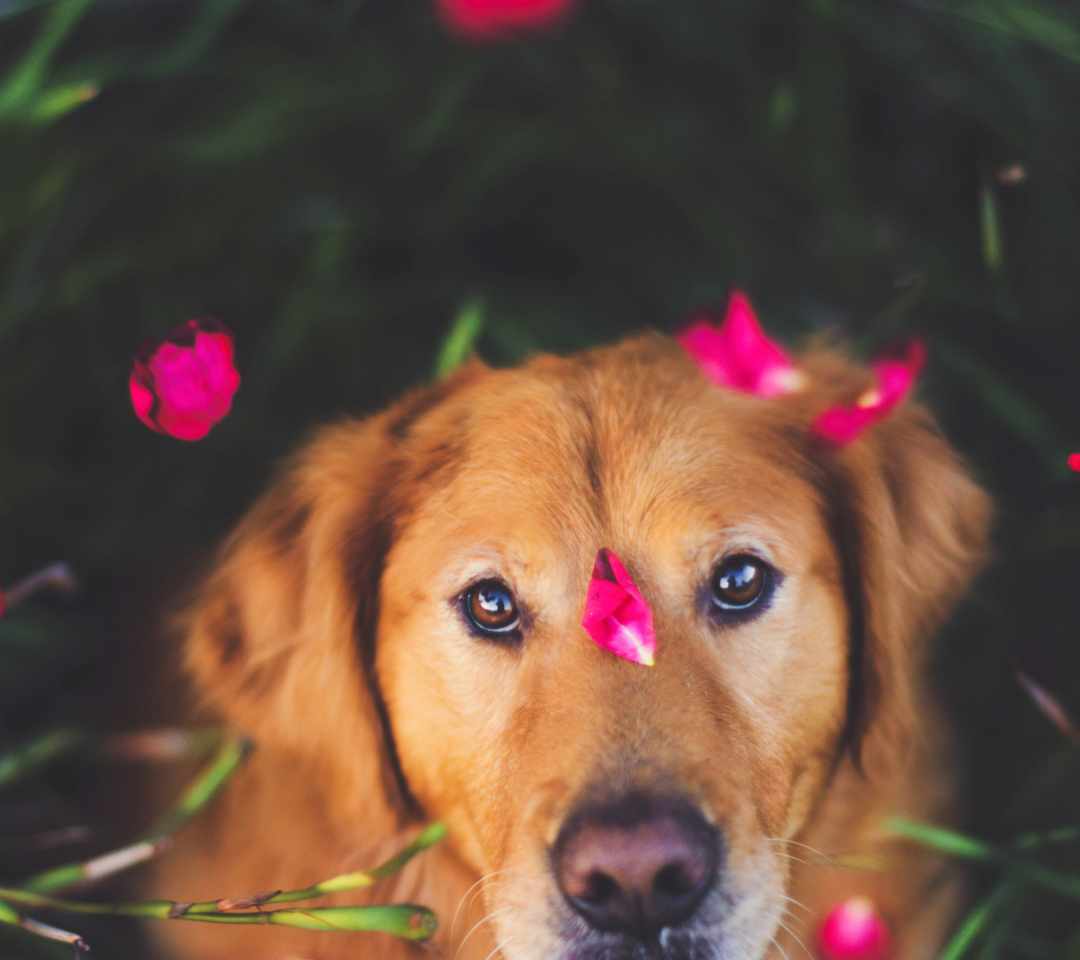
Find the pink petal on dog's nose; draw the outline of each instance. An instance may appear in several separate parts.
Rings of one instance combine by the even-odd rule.
[[[825,960],[885,960],[889,956],[891,944],[888,928],[869,899],[862,897],[855,897],[834,906],[825,919],[818,932],[818,945]]]
[[[598,645],[624,659],[648,666],[653,666],[656,643],[651,610],[630,576],[616,556],[605,548],[598,552],[588,590],[582,626]]]
[[[799,390],[805,379],[782,348],[764,334],[746,294],[737,289],[732,293],[724,320],[719,328],[712,326],[704,316],[693,321],[676,339],[707,376],[719,385],[767,399],[778,397]]]
[[[813,437],[833,448],[842,448],[855,441],[866,429],[888,416],[909,394],[926,361],[926,347],[918,338],[912,338],[871,362],[870,367],[876,377],[877,385],[866,392],[850,405],[838,405],[825,409],[813,422],[810,429]]]

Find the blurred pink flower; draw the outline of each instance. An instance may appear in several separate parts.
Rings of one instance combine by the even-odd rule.
[[[910,338],[871,362],[870,367],[877,380],[876,386],[866,391],[851,405],[838,405],[825,409],[811,424],[811,435],[831,447],[842,448],[855,441],[866,429],[888,416],[909,394],[926,361],[927,352],[924,343],[917,338]]]
[[[891,940],[888,928],[869,899],[864,897],[856,897],[836,905],[829,912],[818,931],[818,944],[821,955],[827,960],[886,960],[890,953]]]
[[[632,662],[649,666],[653,665],[656,646],[651,610],[626,570],[612,551],[602,548],[597,555],[588,591],[582,626],[600,647]]]
[[[441,18],[454,33],[473,39],[498,39],[512,32],[543,29],[554,25],[566,16],[577,0],[437,0]]]
[[[233,338],[228,328],[212,317],[186,320],[173,329],[162,342],[144,340],[138,347],[129,386],[135,412],[143,422],[158,432],[189,441],[201,439],[229,412],[233,396],[241,380],[233,364]]]
[[[1073,471],[1080,472],[1080,453],[1074,453],[1069,456],[1067,461],[1068,465]]]
[[[699,315],[675,338],[707,376],[721,386],[769,399],[785,395],[801,388],[805,379],[783,349],[764,334],[746,294],[739,289],[732,293],[724,320],[717,329],[705,315]]]

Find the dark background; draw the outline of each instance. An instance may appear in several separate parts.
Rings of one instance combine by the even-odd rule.
[[[650,327],[674,331],[695,306],[723,304],[733,284],[748,288],[768,329],[793,345],[815,331],[848,339],[863,354],[894,333],[915,330],[929,342],[932,361],[919,389],[997,501],[997,561],[962,605],[939,643],[939,681],[962,734],[969,831],[997,842],[1030,830],[1080,823],[1080,756],[1031,705],[1012,675],[1022,658],[1064,703],[1080,714],[1080,479],[1065,464],[1080,442],[1077,365],[1080,361],[1080,16],[1074,3],[1049,0],[583,0],[561,29],[498,43],[472,44],[446,31],[427,0],[61,0],[0,0],[0,584],[8,585],[51,560],[69,560],[86,582],[73,601],[34,600],[0,620],[0,738],[8,744],[80,715],[80,699],[136,572],[212,544],[265,483],[275,462],[313,425],[347,412],[369,412],[430,375],[441,342],[463,302],[482,296],[487,318],[477,349],[492,364],[512,364],[535,350],[568,351]],[[126,382],[138,338],[207,312],[233,327],[243,382],[231,415],[200,444],[152,434],[132,415]],[[993,950],[1036,960],[1080,957],[1080,907],[1035,894],[1020,898]],[[31,788],[53,804],[80,816],[80,767],[62,768]],[[24,794],[0,796],[0,847],[33,826]],[[1023,183],[1003,183],[1002,171],[1020,163]],[[1076,845],[1053,853],[1077,868]]]

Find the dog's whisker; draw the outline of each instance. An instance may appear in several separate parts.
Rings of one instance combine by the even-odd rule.
[[[837,865],[835,857],[824,853],[818,849],[801,842],[785,838],[775,837],[766,837],[766,841],[772,843],[780,843],[793,845],[801,847],[807,850],[832,865]]]
[[[809,907],[797,900],[789,896],[782,894],[776,895],[781,899],[805,911],[812,916],[813,912]],[[790,908],[786,908],[784,912],[790,912]]]
[[[450,938],[452,940],[458,918],[466,900],[472,893],[472,898],[467,909],[467,913],[470,911],[477,895],[482,891],[480,889],[485,882],[490,880],[498,874],[505,872],[504,868],[492,872],[480,877],[462,896],[454,915],[450,930]]]
[[[484,925],[500,915],[508,912],[513,908],[508,905],[491,912],[487,914],[474,924],[465,935],[457,947],[454,960],[457,960],[462,950],[467,942],[474,933]]]
[[[802,949],[809,960],[814,960],[814,954],[808,949],[804,943],[791,929],[782,919],[778,921],[780,927],[782,927],[795,941]]]
[[[783,960],[789,960],[788,956],[775,937],[776,936],[770,936],[770,940],[773,945],[781,955],[783,958]]]

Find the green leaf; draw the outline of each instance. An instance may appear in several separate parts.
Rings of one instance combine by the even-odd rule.
[[[473,352],[474,345],[484,325],[484,307],[482,299],[475,299],[465,303],[459,311],[439,352],[434,371],[434,379],[440,381],[444,379],[467,361]]]

